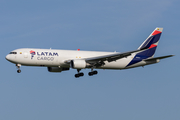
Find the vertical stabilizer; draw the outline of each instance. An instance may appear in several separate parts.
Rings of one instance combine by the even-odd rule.
[[[161,34],[163,30],[163,28],[156,28],[149,36],[141,45],[138,49],[143,49],[150,48],[148,49],[155,47],[157,47]]]
[[[163,30],[163,28],[156,28],[149,36],[140,46],[138,49],[139,50],[143,50],[141,51],[136,53],[136,54],[129,64],[128,63],[127,67],[137,63],[145,59],[152,58],[154,55],[159,41],[161,34]]]

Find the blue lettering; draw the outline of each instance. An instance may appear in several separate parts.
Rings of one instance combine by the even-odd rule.
[[[45,57],[45,55],[42,51],[41,55],[44,55]]]
[[[37,55],[40,56],[40,55],[37,51]]]
[[[40,52],[42,53],[37,52],[37,55],[40,56],[59,56],[58,53],[45,52]]]
[[[45,52],[45,53],[47,57],[48,52]]]
[[[42,60],[53,61],[55,59],[52,57],[37,57],[37,60]]]
[[[53,56],[51,52],[50,51],[49,56]]]
[[[53,56],[58,56],[58,53],[53,53]]]

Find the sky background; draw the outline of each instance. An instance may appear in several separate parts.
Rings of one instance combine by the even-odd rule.
[[[0,119],[3,120],[121,120],[180,120],[180,75],[179,71],[180,67],[179,62],[180,58],[179,54],[180,48],[180,23],[179,25],[180,17],[180,2],[176,0],[89,0],[25,0],[20,0],[16,1],[10,0],[0,0],[0,38],[1,42],[0,47],[1,55],[0,59],[2,65],[0,71],[1,75],[0,80]],[[20,48],[44,48],[65,49],[78,50],[76,49],[95,51],[112,51],[124,52],[137,49],[140,45],[156,27],[162,27],[164,28],[155,56],[160,56],[174,54],[174,57],[162,60],[159,64],[125,70],[98,70],[98,75],[89,77],[88,75],[89,69],[82,70],[86,75],[78,79],[74,77],[76,70],[72,69],[69,71],[58,73],[49,73],[45,67],[31,67],[21,66],[22,73],[18,75],[15,65],[5,60],[5,56],[12,50]]]

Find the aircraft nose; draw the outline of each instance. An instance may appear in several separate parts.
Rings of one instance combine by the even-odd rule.
[[[9,55],[8,55],[5,57],[7,61],[8,59],[9,61]]]

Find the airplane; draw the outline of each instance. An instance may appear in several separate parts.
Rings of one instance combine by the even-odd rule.
[[[75,74],[75,77],[78,78],[82,76],[84,76],[84,72],[79,72],[83,69],[91,69],[91,72],[88,73],[89,77],[95,75],[99,72],[93,69],[112,69],[119,70],[126,69],[143,66],[153,64],[160,62],[160,59],[162,59],[174,56],[175,55],[169,55],[158,57],[154,57],[154,56],[163,28],[156,28],[142,44],[141,44],[137,50],[135,50],[127,52],[119,53],[121,52],[105,52],[89,51],[71,50],[67,50],[47,49],[43,49],[25,48],[17,49],[12,51],[6,56],[6,60],[7,60],[17,65],[17,72],[20,73],[21,71],[20,69],[21,65],[26,66],[42,66],[47,67],[48,71],[51,72],[60,72],[68,70],[71,68],[77,70],[77,74]]]

